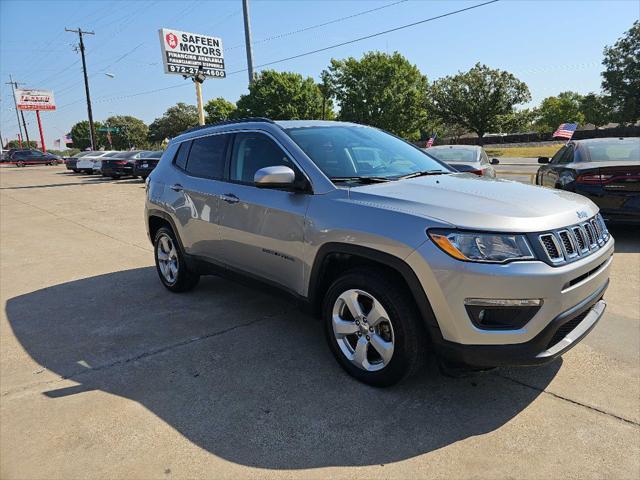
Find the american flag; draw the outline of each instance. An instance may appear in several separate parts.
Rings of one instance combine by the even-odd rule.
[[[435,132],[429,139],[426,144],[426,148],[430,148],[433,144],[437,136],[437,135]]]
[[[553,138],[559,137],[562,138],[566,138],[567,140],[571,139],[578,126],[578,123],[562,123],[558,128],[553,134]]]
[[[69,133],[64,136],[64,140],[65,144],[73,143],[73,140],[70,133]]]

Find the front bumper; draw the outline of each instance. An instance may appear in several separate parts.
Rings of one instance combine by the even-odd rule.
[[[440,356],[456,363],[477,367],[518,366],[528,366],[545,364],[562,355],[579,343],[595,326],[603,315],[606,305],[602,297],[608,285],[608,282],[584,301],[553,319],[544,330],[531,340],[522,344],[500,345],[464,345],[435,338],[434,344]]]
[[[609,272],[613,259],[614,241],[612,237],[601,248],[590,255],[561,266],[552,266],[540,261],[518,262],[503,264],[484,264],[458,261],[448,256],[428,240],[405,259],[416,275],[434,313],[433,318],[425,318],[433,341],[445,356],[456,357],[466,363],[483,366],[542,363],[560,354],[567,349],[552,349],[549,340],[564,323],[573,319],[571,315],[582,307],[593,308],[599,318],[605,305],[594,307],[600,300],[608,284]],[[516,329],[485,329],[474,325],[465,307],[465,298],[492,299],[542,299],[542,306],[526,324]],[[590,314],[586,324],[593,320],[593,326],[597,320]],[[578,339],[571,337],[571,347]]]

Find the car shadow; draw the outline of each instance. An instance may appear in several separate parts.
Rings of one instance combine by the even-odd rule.
[[[341,370],[326,347],[321,324],[281,298],[216,277],[205,277],[194,291],[179,295],[169,293],[159,284],[152,266],[113,273],[61,284],[9,299],[5,310],[15,337],[30,356],[44,368],[78,384],[72,387],[56,388],[56,382],[37,386],[51,401],[92,390],[98,390],[137,401],[198,446],[220,457],[243,465],[276,469],[296,469],[329,466],[363,466],[401,461],[500,428],[533,402],[559,371],[561,360],[529,371],[537,387],[528,387],[497,374],[487,373],[456,379],[441,376],[433,365],[416,378],[391,388],[377,389],[358,383]]]

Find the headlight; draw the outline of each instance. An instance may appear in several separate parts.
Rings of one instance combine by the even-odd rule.
[[[436,230],[428,232],[430,237],[444,252],[457,259],[465,261],[479,262],[502,263],[514,260],[533,260],[535,257],[524,235],[518,234],[506,234]]]

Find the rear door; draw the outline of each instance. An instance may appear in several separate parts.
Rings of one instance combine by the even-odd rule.
[[[181,240],[187,253],[207,260],[220,261],[220,234],[218,224],[219,197],[224,191],[225,184],[223,180],[229,134],[215,134],[185,142],[180,146],[173,165],[182,172],[173,184],[166,186],[174,192],[174,211],[181,227]]]
[[[257,188],[253,182],[255,171],[268,166],[286,165],[296,171],[296,175],[303,175],[286,152],[271,138],[264,133],[244,132],[236,134],[231,152],[229,170],[229,180],[220,201],[220,231],[222,239],[222,254],[225,263],[235,268],[270,280],[298,293],[302,291],[303,257],[303,229],[310,195],[277,189]]]

